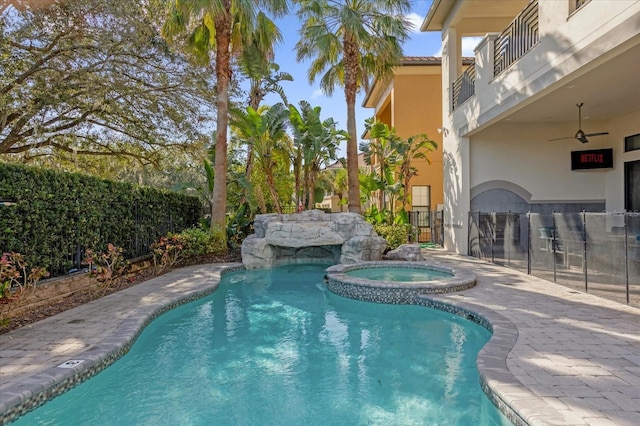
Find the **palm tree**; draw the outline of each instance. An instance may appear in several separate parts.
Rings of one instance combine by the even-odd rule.
[[[217,126],[215,148],[215,182],[212,203],[217,207],[211,216],[212,233],[218,233],[223,237],[226,223],[226,203],[227,141],[229,90],[229,84],[231,77],[231,56],[241,51],[243,46],[257,44],[264,53],[270,49],[271,39],[256,36],[263,33],[264,25],[275,26],[260,10],[265,10],[277,16],[286,13],[288,8],[288,0],[175,0],[170,3],[170,16],[163,28],[163,34],[171,40],[179,33],[189,32],[186,45],[191,48],[197,57],[204,61],[209,62],[209,54],[213,51],[215,55]]]
[[[338,85],[343,87],[347,104],[347,129],[349,136],[347,144],[347,164],[349,187],[349,211],[361,213],[359,191],[357,134],[355,114],[355,106],[356,96],[361,87],[368,90],[368,77],[386,77],[397,64],[402,56],[401,46],[408,36],[411,25],[405,17],[410,8],[408,0],[298,0],[299,6],[298,14],[302,21],[301,38],[296,47],[299,60],[312,59],[308,74],[310,82],[314,82],[317,76],[321,74],[320,84],[323,91],[330,96]]]
[[[251,148],[261,172],[264,176],[278,213],[283,213],[276,188],[273,167],[277,165],[273,154],[280,148],[281,142],[285,139],[289,112],[283,104],[279,103],[271,107],[265,108],[259,112],[250,107],[246,107],[246,112],[241,110],[232,110],[232,119],[235,133],[241,138],[245,139]]]
[[[239,63],[242,73],[248,77],[250,83],[248,105],[257,111],[265,96],[270,93],[275,93],[279,94],[286,107],[289,104],[283,88],[280,83],[283,81],[293,81],[293,77],[288,73],[279,71],[279,67],[276,63],[272,62],[273,56],[272,49],[266,52],[262,51],[256,42],[244,48]],[[282,37],[278,30],[265,25],[265,32],[259,36],[263,38],[267,37],[271,39],[273,44],[280,41]],[[245,170],[245,176],[252,176],[253,160],[253,156],[252,147],[248,146],[247,159]],[[243,186],[240,204],[244,204],[248,188]]]

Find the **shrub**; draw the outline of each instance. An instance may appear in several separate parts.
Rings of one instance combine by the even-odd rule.
[[[150,246],[153,254],[154,266],[157,273],[165,269],[173,267],[179,263],[184,258],[185,252],[185,238],[179,234],[168,233],[167,236],[164,236]]]
[[[95,276],[98,282],[97,290],[104,293],[111,284],[115,278],[119,277],[125,274],[128,266],[128,262],[124,260],[122,255],[123,249],[110,243],[107,246],[107,250],[96,254],[92,249],[86,249],[84,261],[89,267],[89,272],[90,276]]]
[[[34,290],[38,281],[43,278],[49,275],[45,268],[40,268],[34,267],[29,269],[28,265],[23,256],[19,253],[12,252],[10,253],[4,253],[0,259],[0,324],[6,323],[11,309],[20,305],[23,296],[28,292]]]
[[[410,227],[406,225],[397,225],[375,224],[374,229],[379,236],[384,237],[388,244],[388,250],[392,250],[403,244],[407,243],[409,234]]]
[[[224,239],[224,231],[220,232],[216,234],[200,228],[191,228],[175,234],[169,233],[151,245],[156,273],[165,269],[177,266],[189,260],[196,259],[200,257],[215,254],[221,254],[226,252],[226,243]]]
[[[199,228],[192,228],[181,231],[180,235],[184,238],[183,244],[186,257],[190,258],[222,253],[225,251],[224,242],[220,241],[215,235],[212,235],[210,231]]]

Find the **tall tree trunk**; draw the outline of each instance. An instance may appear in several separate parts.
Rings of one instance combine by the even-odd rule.
[[[247,161],[245,169],[245,176],[247,177],[247,181],[249,181],[252,172],[253,164],[253,158],[254,152],[253,147],[250,143],[248,146]],[[258,88],[252,87],[250,94],[249,106],[250,106],[256,111],[258,110],[261,99],[260,92]],[[240,201],[240,206],[246,202],[247,192],[247,188],[243,186],[242,191],[242,195]]]
[[[266,203],[261,185],[257,185],[257,186],[253,188],[256,199],[259,207],[262,214],[264,214],[268,213],[267,210]]]
[[[253,165],[253,148],[251,144],[249,144],[247,156],[247,161],[245,171],[245,176],[248,182],[250,182],[250,178],[252,173]],[[242,189],[242,195],[240,201],[240,205],[242,205],[246,202],[247,194],[247,188],[245,185]]]
[[[302,197],[301,190],[301,176],[302,156],[302,152],[300,148],[298,148],[295,160],[294,166],[295,188],[296,210],[303,205],[301,195]]]
[[[385,162],[382,156],[381,156],[379,161],[380,165],[380,181],[382,184],[382,189],[380,190],[379,199],[379,203],[380,211],[385,210],[386,206],[385,205],[385,189],[387,185],[385,177]]]
[[[226,184],[227,162],[227,139],[228,117],[229,83],[231,73],[230,66],[230,45],[231,31],[229,18],[230,12],[230,0],[225,0],[224,5],[228,13],[218,17],[215,24],[216,32],[216,57],[215,61],[217,85],[217,125],[215,149],[215,178],[213,196],[213,203],[215,207],[212,212],[211,223],[212,232],[224,230],[226,226],[226,207],[227,201]]]
[[[302,196],[303,205],[307,205],[308,206],[310,194],[309,196],[309,165],[305,164],[304,166],[303,181],[303,198]]]
[[[311,210],[315,208],[315,177],[313,173],[309,175],[309,192],[308,205],[308,209]]]
[[[277,191],[276,191],[274,178],[272,172],[266,172],[266,180],[272,197],[274,201],[275,207],[277,213],[282,214],[282,210],[281,206],[279,202]]]
[[[349,137],[347,144],[347,163],[348,185],[348,203],[350,212],[361,214],[361,209],[359,179],[358,150],[357,142],[358,138],[356,125],[355,110],[355,106],[357,86],[358,64],[357,62],[359,53],[357,44],[351,40],[348,36],[345,36],[344,44],[345,80],[345,94],[347,105],[347,130]]]

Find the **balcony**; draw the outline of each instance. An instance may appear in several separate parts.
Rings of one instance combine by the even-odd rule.
[[[488,66],[493,68],[492,76],[495,77],[502,73],[539,43],[538,18],[538,0],[532,0],[499,35],[490,37],[491,41],[490,55],[485,64],[483,60],[479,66]],[[454,110],[475,95],[476,67],[473,63],[452,83],[452,102],[451,109]]]
[[[497,76],[512,65],[516,61],[530,50],[539,42],[538,21],[538,1],[534,0],[525,8],[497,38],[494,42],[494,77]]]
[[[454,82],[452,85],[452,110],[454,110],[466,101],[475,95],[475,84],[476,72],[475,63],[472,63]]]

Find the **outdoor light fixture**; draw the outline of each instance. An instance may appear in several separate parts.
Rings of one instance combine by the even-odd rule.
[[[439,127],[438,129],[437,127],[437,132],[446,136],[448,135],[449,131],[446,127]]]

